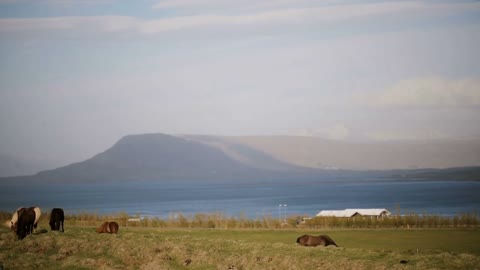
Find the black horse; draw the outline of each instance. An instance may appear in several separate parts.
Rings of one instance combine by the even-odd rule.
[[[59,208],[53,208],[50,215],[50,219],[49,224],[52,231],[55,230],[62,232],[64,232],[64,213],[63,209]]]

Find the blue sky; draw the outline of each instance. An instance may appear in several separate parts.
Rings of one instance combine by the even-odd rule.
[[[332,139],[366,141],[453,139],[478,138],[480,133],[480,1],[374,1],[246,0],[236,1],[214,0],[119,1],[111,0],[0,0],[0,154],[39,157],[63,164],[84,159],[105,149],[124,135],[151,132],[232,135],[293,135],[318,136]]]

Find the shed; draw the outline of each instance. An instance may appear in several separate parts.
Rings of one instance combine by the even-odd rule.
[[[384,217],[389,216],[392,214],[386,209],[347,209],[343,210],[323,210],[319,212],[316,216],[319,217],[349,217],[347,218],[359,216],[366,217]]]

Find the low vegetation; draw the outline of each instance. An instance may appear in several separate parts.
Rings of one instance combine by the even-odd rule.
[[[290,225],[283,228],[253,227],[251,221],[240,219],[213,219],[211,214],[202,218],[174,216],[170,220],[142,219],[138,221],[128,222],[129,216],[124,214],[105,216],[84,213],[68,217],[65,224],[65,233],[50,232],[46,216],[40,221],[38,233],[30,236],[21,241],[16,240],[15,235],[6,227],[0,228],[0,263],[4,269],[303,269],[480,269],[480,229],[474,225],[452,227],[418,228],[413,226],[400,228],[360,227],[347,229],[343,227],[327,228],[314,228],[307,225],[296,226]],[[304,234],[329,234],[340,247],[303,247],[296,244],[296,238]],[[116,220],[121,226],[118,234],[97,234],[94,229],[101,224],[103,220]],[[263,222],[279,223],[275,218]]]
[[[126,213],[122,213],[107,215],[101,215],[94,213],[82,212],[84,213],[71,214],[66,216],[66,220],[75,225],[96,225],[99,221],[116,220],[121,226],[140,227],[167,228],[191,228],[254,229],[302,228],[318,229],[333,228],[349,228],[353,229],[358,228],[455,228],[476,227],[480,224],[480,220],[477,214],[466,214],[450,217],[434,215],[419,215],[414,213],[407,215],[397,215],[386,218],[357,217],[353,218],[317,217],[310,219],[302,220],[302,217],[292,216],[284,220],[280,220],[271,216],[266,216],[255,219],[249,219],[245,216],[235,217],[228,217],[221,213],[209,213],[211,214],[199,213],[194,215],[186,216],[182,214],[173,214],[166,219],[135,216],[130,216]],[[129,222],[130,219],[138,220],[134,222]]]

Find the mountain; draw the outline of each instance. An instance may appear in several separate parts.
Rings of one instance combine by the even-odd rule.
[[[431,180],[480,180],[479,154],[477,146],[472,143],[469,148],[460,143],[443,145],[427,144],[391,144],[376,145],[339,142],[303,137],[284,137],[280,136],[268,137],[235,137],[192,135],[179,135],[175,136],[157,133],[125,136],[107,150],[87,160],[52,170],[43,171],[32,176],[1,178],[2,182],[68,183],[130,181],[197,180],[222,181],[243,181],[313,179],[331,181],[357,181],[402,180],[420,181]],[[452,168],[433,167],[426,169],[405,169],[405,164],[416,164],[421,167],[437,162],[441,164],[455,164],[457,158],[472,167]],[[444,163],[450,159],[455,159],[450,163]],[[451,151],[450,147],[456,147]]]
[[[253,148],[253,147],[242,143],[230,140],[229,137],[224,137],[201,135],[183,135],[180,137],[190,140],[195,141],[210,146],[219,150],[232,159],[246,165],[251,168],[265,169],[275,171],[289,171],[301,169],[302,166],[297,166],[281,160],[274,158],[259,148]]]
[[[331,140],[315,137],[287,136],[234,136],[224,137],[212,136],[216,139],[230,143],[239,144],[262,152],[277,160],[290,164],[303,167],[326,169],[365,170],[384,170],[430,168],[442,169],[454,167],[469,167],[480,166],[480,139],[457,140],[409,141],[381,142],[350,142]]]
[[[52,170],[44,171],[30,177],[38,181],[57,182],[93,182],[125,180],[174,180],[179,179],[188,180],[245,179],[255,177],[269,177],[289,171],[302,172],[302,168],[278,161],[256,150],[243,146],[230,145],[237,150],[229,152],[241,152],[243,157],[245,162],[235,159],[216,147],[185,137],[174,136],[163,134],[144,134],[142,135],[130,135],[122,138],[110,148],[88,160]],[[265,166],[251,166],[253,162],[246,162],[246,160],[261,160]]]

